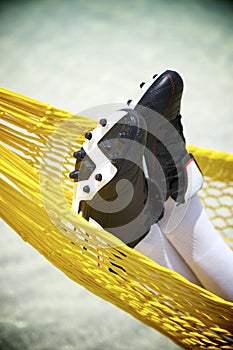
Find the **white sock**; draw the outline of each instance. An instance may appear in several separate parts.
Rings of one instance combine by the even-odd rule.
[[[217,295],[230,301],[233,301],[233,252],[226,243],[221,236],[215,229],[209,219],[197,195],[195,195],[186,203],[178,205],[170,197],[165,204],[165,215],[159,223],[159,227],[168,240],[179,253],[193,271],[204,287]]]
[[[156,224],[152,226],[150,231],[144,239],[138,243],[134,249],[156,262],[162,266],[166,267],[182,275],[187,279],[193,283],[200,285],[200,283],[194,274],[181,257],[178,253],[173,247],[162,233],[158,225]]]

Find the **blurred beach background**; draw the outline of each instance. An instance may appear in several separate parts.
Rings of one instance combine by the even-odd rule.
[[[168,68],[177,70],[183,77],[185,85],[182,107],[184,130],[188,144],[233,153],[232,103],[233,47],[233,7],[231,1],[139,0],[116,1],[72,0],[0,1],[0,83],[3,87],[75,113],[97,105],[124,102],[139,95],[139,82],[149,80],[153,75]],[[161,334],[139,322],[129,315],[97,297],[73,282],[49,263],[5,224],[0,221],[0,350],[134,350],[179,349],[179,347]]]

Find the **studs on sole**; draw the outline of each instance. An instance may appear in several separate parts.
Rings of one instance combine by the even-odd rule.
[[[102,120],[101,118],[99,122],[101,126],[105,127],[107,125],[107,121],[104,117]]]
[[[92,138],[92,133],[91,132],[87,132],[85,135],[85,138],[89,140],[93,139]]]
[[[85,157],[86,153],[84,150],[85,149],[80,149],[80,150],[73,153],[73,157],[79,160],[81,160]]]
[[[90,187],[88,185],[83,187],[83,192],[88,193],[90,192]]]
[[[72,179],[78,179],[79,177],[80,172],[77,170],[74,171],[69,174],[69,177]]]
[[[100,173],[95,175],[95,179],[98,181],[101,181],[102,179],[102,175]]]

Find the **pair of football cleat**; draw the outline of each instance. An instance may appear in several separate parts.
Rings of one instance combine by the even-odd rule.
[[[152,225],[159,221],[163,216],[165,202],[170,197],[179,204],[187,201],[201,188],[203,181],[202,175],[192,155],[187,152],[181,122],[180,107],[183,88],[183,81],[179,74],[174,71],[168,70],[160,75],[156,75],[150,83],[140,83],[144,94],[135,102],[129,100],[127,103],[130,108],[124,108],[100,120],[99,124],[93,131],[85,133],[86,140],[81,149],[73,153],[76,160],[75,170],[69,175],[75,182],[73,209],[88,220],[112,233],[126,244],[133,248],[148,234]]]

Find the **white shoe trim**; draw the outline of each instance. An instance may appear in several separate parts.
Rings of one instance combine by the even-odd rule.
[[[202,187],[203,183],[203,176],[200,171],[198,167],[196,162],[195,162],[194,158],[191,158],[185,165],[186,177],[187,181],[187,185],[186,189],[185,196],[184,195],[185,202],[195,195]]]
[[[117,169],[98,147],[98,143],[112,128],[120,119],[124,117],[128,113],[125,111],[116,111],[108,117],[108,120],[106,126],[99,125],[91,132],[92,136],[91,140],[86,140],[82,146],[84,150],[88,156],[94,163],[96,167],[88,179],[80,181],[74,183],[74,194],[73,198],[72,209],[79,213],[80,201],[85,200],[91,200],[106,184],[110,182],[117,172]],[[99,181],[95,179],[96,174],[102,174],[102,179],[103,180]],[[88,193],[83,191],[84,186],[88,186],[90,190]]]

